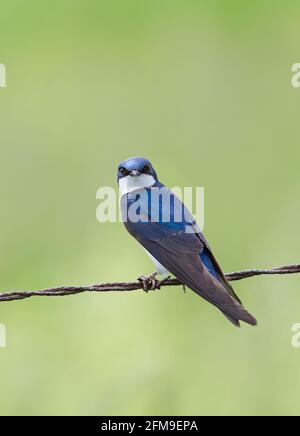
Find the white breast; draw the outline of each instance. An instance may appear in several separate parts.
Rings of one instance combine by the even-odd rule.
[[[157,270],[158,275],[167,276],[170,274],[168,270],[162,265],[160,263],[157,259],[153,256],[145,249],[145,250],[153,262]]]
[[[134,177],[132,176],[127,176],[120,179],[119,178],[119,183],[120,195],[122,196],[133,191],[144,188],[148,188],[154,185],[155,184],[155,180],[153,176],[145,174],[140,174],[142,175]]]

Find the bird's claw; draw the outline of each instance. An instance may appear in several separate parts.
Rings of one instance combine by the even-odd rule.
[[[148,276],[141,276],[138,278],[138,282],[139,281],[142,283],[143,289],[145,292],[149,292],[149,290],[153,290],[156,289],[157,280],[156,278],[157,272],[154,273]]]
[[[160,289],[161,285],[162,285],[171,277],[169,276],[164,278],[160,280],[159,280],[156,278],[157,274],[157,272],[154,273],[148,276],[141,276],[138,278],[138,282],[139,281],[142,283],[143,289],[145,292],[149,292],[151,290]]]

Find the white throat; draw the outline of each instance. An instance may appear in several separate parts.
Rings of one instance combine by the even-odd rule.
[[[129,175],[120,179],[119,180],[119,187],[121,196],[139,189],[148,188],[154,185],[156,182],[153,176],[145,174],[141,174],[140,176],[131,176]]]

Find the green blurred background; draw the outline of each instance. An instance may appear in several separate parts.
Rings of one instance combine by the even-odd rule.
[[[7,67],[7,88],[0,90],[0,192],[1,200],[0,229],[0,290],[41,288],[62,284],[86,284],[108,281],[129,280],[153,271],[152,263],[141,248],[125,231],[121,223],[101,224],[96,221],[96,192],[99,186],[116,185],[116,165],[125,158],[139,154],[151,159],[162,181],[169,186],[205,186],[205,233],[225,271],[256,267],[268,267],[299,262],[299,218],[299,132],[300,90],[291,87],[291,65],[300,61],[299,40],[300,3],[296,1],[111,0],[66,1],[6,0],[0,5],[0,61]],[[142,292],[118,293],[35,299],[0,304],[0,322],[7,326],[7,348],[0,348],[0,414],[117,414],[210,414],[300,414],[300,350],[291,347],[291,326],[300,320],[300,276],[293,276],[263,277],[236,282],[235,288],[249,310],[258,318],[259,327],[236,329],[216,310],[190,291],[185,295],[179,287],[146,294]]]

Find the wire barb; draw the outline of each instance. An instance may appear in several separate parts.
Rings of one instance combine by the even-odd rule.
[[[143,289],[143,284],[139,281],[135,281],[133,282],[101,283],[88,286],[64,286],[33,291],[24,291],[0,292],[0,302],[26,299],[35,296],[63,296],[72,295],[85,292],[100,292],[123,291],[134,291]],[[255,269],[228,273],[224,274],[229,281],[234,281],[259,275],[286,274],[300,273],[300,264],[291,265],[276,267],[269,269]],[[178,286],[183,284],[177,279],[167,279],[161,283],[158,279],[156,282],[156,286],[153,290],[166,286]]]

